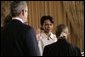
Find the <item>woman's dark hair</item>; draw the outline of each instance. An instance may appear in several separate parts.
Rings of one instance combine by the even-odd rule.
[[[61,24],[57,26],[56,30],[56,34],[57,38],[58,38],[63,30],[64,28],[65,30],[66,26],[67,25]]]
[[[50,20],[52,24],[53,22],[54,24],[53,18],[50,16],[42,16],[40,22],[40,23],[42,27],[45,20]]]

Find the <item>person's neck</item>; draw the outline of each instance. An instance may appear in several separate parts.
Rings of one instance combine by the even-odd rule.
[[[50,34],[50,32],[44,32],[48,37]]]
[[[16,16],[19,18],[23,20],[24,21],[22,16]]]
[[[12,17],[12,19],[16,19],[22,22],[23,24],[24,22],[24,21],[22,17],[18,16],[14,17]]]
[[[67,39],[67,36],[59,36],[58,39]]]

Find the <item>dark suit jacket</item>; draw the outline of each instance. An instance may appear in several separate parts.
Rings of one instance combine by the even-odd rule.
[[[44,48],[43,56],[81,56],[81,54],[80,50],[76,47],[70,44],[64,39],[59,39],[57,42],[47,46]]]
[[[38,47],[38,44],[36,38],[35,33],[32,27],[28,26],[24,24],[18,20],[14,20],[10,21],[6,26],[5,25],[1,31],[1,56],[39,56],[40,55]]]

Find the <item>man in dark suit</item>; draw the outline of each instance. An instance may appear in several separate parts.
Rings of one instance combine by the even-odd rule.
[[[60,24],[57,28],[56,35],[58,37],[58,41],[45,47],[44,49],[43,56],[81,56],[81,54],[80,49],[75,46],[71,44],[66,40],[68,33],[68,29],[64,24]]]
[[[39,53],[38,45],[35,34],[34,29],[30,26],[28,24],[28,26],[25,24],[24,24],[27,20],[27,16],[28,12],[27,5],[25,1],[15,1],[11,2],[11,8],[12,20],[10,22],[5,25],[1,31],[1,56],[40,56],[40,51]]]

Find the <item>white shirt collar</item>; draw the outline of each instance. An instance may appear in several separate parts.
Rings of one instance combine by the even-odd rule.
[[[50,36],[53,40],[54,38],[54,34],[51,32],[50,31],[50,35],[49,38]],[[49,37],[43,32],[41,33],[44,37],[45,38],[46,37],[47,38]]]
[[[24,22],[21,18],[17,17],[12,17],[12,19],[15,19],[21,21],[23,24]]]

